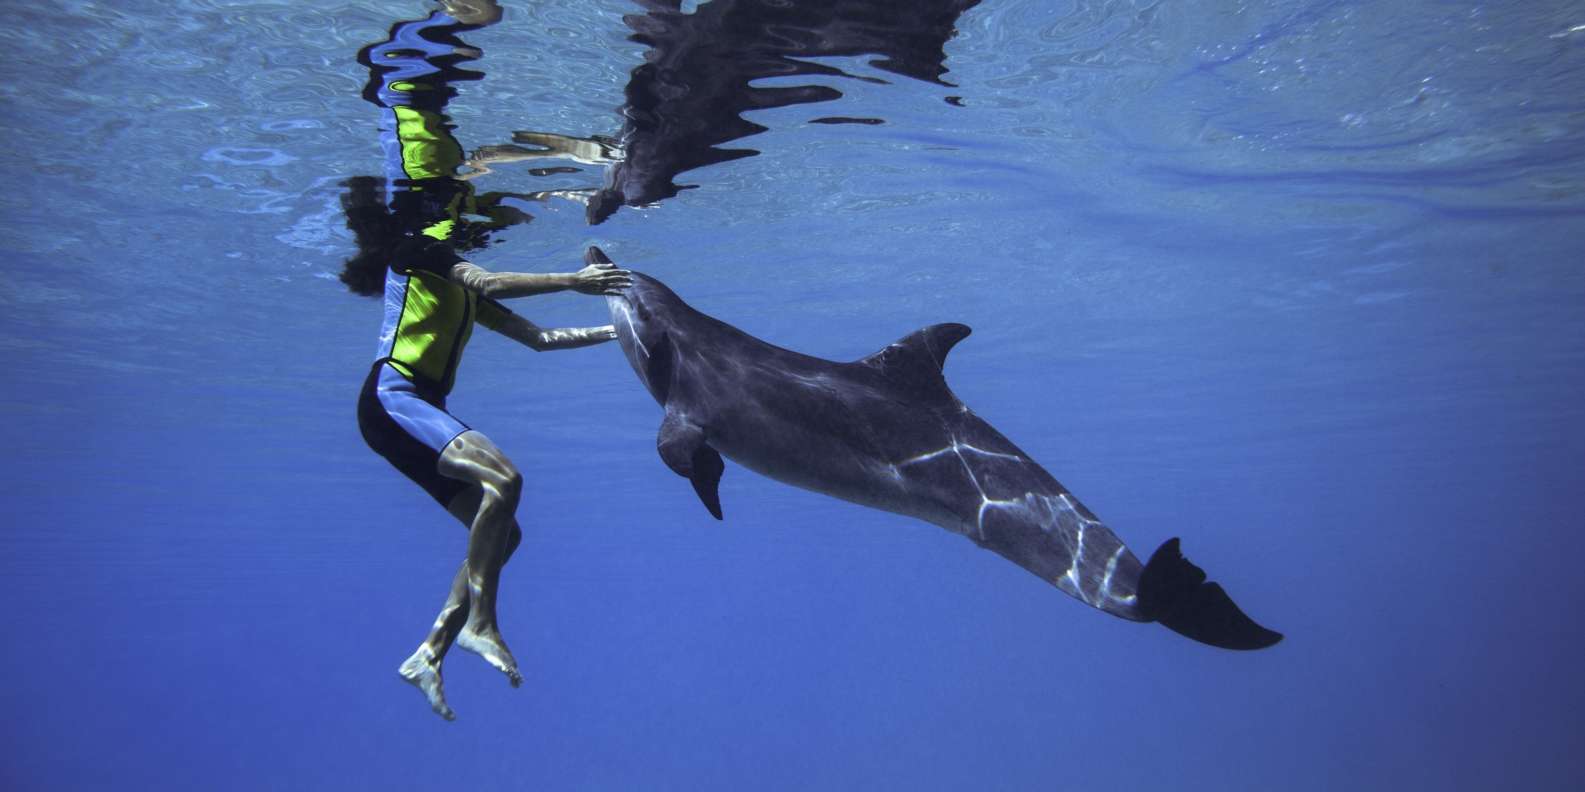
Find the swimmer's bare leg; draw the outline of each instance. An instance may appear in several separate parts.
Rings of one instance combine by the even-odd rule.
[[[464,566],[468,599],[467,617],[463,626],[456,634],[455,645],[477,654],[506,675],[514,688],[523,681],[515,660],[500,634],[496,616],[496,596],[501,569],[504,564],[515,522],[514,514],[520,498],[522,479],[520,473],[497,447],[480,432],[469,430],[455,438],[441,455],[437,468],[442,475],[480,485],[481,495],[477,510],[471,521],[467,559]]]
[[[418,688],[424,695],[435,713],[448,721],[454,720],[456,716],[445,700],[441,670],[444,651],[437,652],[433,647],[432,640],[427,640],[398,668],[398,673],[404,680]],[[448,619],[448,611],[454,611],[458,608],[453,603],[456,598],[454,581],[452,596],[448,598],[447,604],[436,624],[435,632],[443,630],[442,626]],[[466,569],[459,571],[457,579],[464,582],[465,591]]]
[[[468,568],[465,560],[454,577],[448,597],[435,621],[429,635],[412,656],[405,661],[399,669],[400,676],[424,693],[433,710],[447,720],[455,720],[455,715],[445,701],[440,664],[466,622],[469,608]],[[483,490],[476,487],[458,494],[447,509],[467,527],[477,512]],[[514,521],[505,556],[508,560],[521,541],[521,531]]]

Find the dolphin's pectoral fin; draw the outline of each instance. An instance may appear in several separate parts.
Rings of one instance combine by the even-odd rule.
[[[720,454],[706,443],[702,428],[669,410],[660,427],[657,445],[662,460],[677,474],[689,479],[694,489],[709,512],[718,520],[722,519],[718,488],[724,469],[724,464]]]
[[[709,512],[718,520],[723,519],[718,486],[724,471],[724,463],[719,453],[707,444],[700,444],[696,449],[693,456],[693,475],[690,479],[694,489]]]
[[[1274,645],[1283,638],[1282,634],[1267,629],[1254,622],[1233,602],[1219,584],[1206,582],[1206,573],[1182,556],[1177,537],[1164,543],[1152,556],[1142,572],[1137,592],[1142,614],[1191,639],[1222,648],[1245,650],[1265,648]]]
[[[941,371],[946,357],[953,346],[972,332],[965,324],[945,323],[924,327],[856,363],[875,370],[893,382],[903,385],[923,396],[951,396]]]

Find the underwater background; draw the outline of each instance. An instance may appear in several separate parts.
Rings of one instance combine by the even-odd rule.
[[[357,51],[435,9],[425,2],[51,2],[4,4],[3,213],[0,601],[5,602],[0,786],[8,790],[189,789],[1575,789],[1585,777],[1585,682],[1580,679],[1585,425],[1585,8],[1576,2],[999,0],[877,4],[859,52],[791,52],[803,68],[725,74],[740,40],[708,29],[681,44],[631,38],[649,15],[831,5],[801,0],[756,3],[508,2],[501,22],[462,35],[480,54],[446,110],[469,151],[532,129],[586,140],[659,120],[721,131],[738,106],[675,99],[721,89],[824,87],[740,113],[753,124],[686,150],[673,190],[593,219],[586,203],[606,166],[560,159],[493,167],[480,189],[565,193],[513,204],[531,218],[469,256],[490,269],[572,271],[587,244],[666,282],[695,307],[773,343],[833,360],[857,359],[924,325],[955,320],[975,328],[945,366],[955,393],[1067,485],[1141,556],[1172,536],[1258,621],[1287,635],[1274,649],[1230,653],[1093,611],[1004,560],[936,527],[777,484],[728,463],[718,524],[653,450],[660,412],[613,345],[541,355],[480,331],[469,348],[450,409],[498,443],[525,473],[524,541],[502,578],[501,625],[528,679],[520,690],[464,652],[445,666],[456,723],[441,722],[394,672],[430,626],[467,534],[360,440],[353,406],[374,351],[381,308],[335,280],[355,246],[341,204],[346,179],[382,172],[376,116]],[[672,47],[709,54],[658,93],[685,105],[673,115],[631,111],[639,67]],[[513,303],[540,325],[605,324],[604,301],[567,293]],[[928,4],[941,41],[906,39]],[[661,135],[645,155],[661,161],[685,145]],[[800,40],[775,26],[759,40]]]

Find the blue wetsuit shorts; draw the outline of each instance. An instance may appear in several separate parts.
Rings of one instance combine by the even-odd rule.
[[[443,475],[438,470],[439,457],[451,440],[470,428],[446,411],[444,397],[418,385],[401,374],[387,362],[381,361],[374,366],[364,384],[358,404],[358,423],[363,436],[369,447],[420,486],[445,508],[453,498],[472,485]]]

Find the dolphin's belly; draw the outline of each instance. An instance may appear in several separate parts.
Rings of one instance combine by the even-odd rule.
[[[783,414],[759,404],[757,408],[732,410],[712,416],[706,425],[709,441],[720,453],[746,468],[774,480],[858,504],[924,520],[961,533],[963,510],[921,491],[896,463],[907,457],[870,441],[872,429],[828,411],[822,420],[806,420],[804,416]]]
[[[780,482],[864,506],[924,520],[959,533],[964,532],[961,517],[928,501],[916,497],[889,467],[865,464],[862,460],[828,457],[820,465],[795,465],[779,455],[775,448],[743,448],[722,449],[723,455],[751,471]]]

